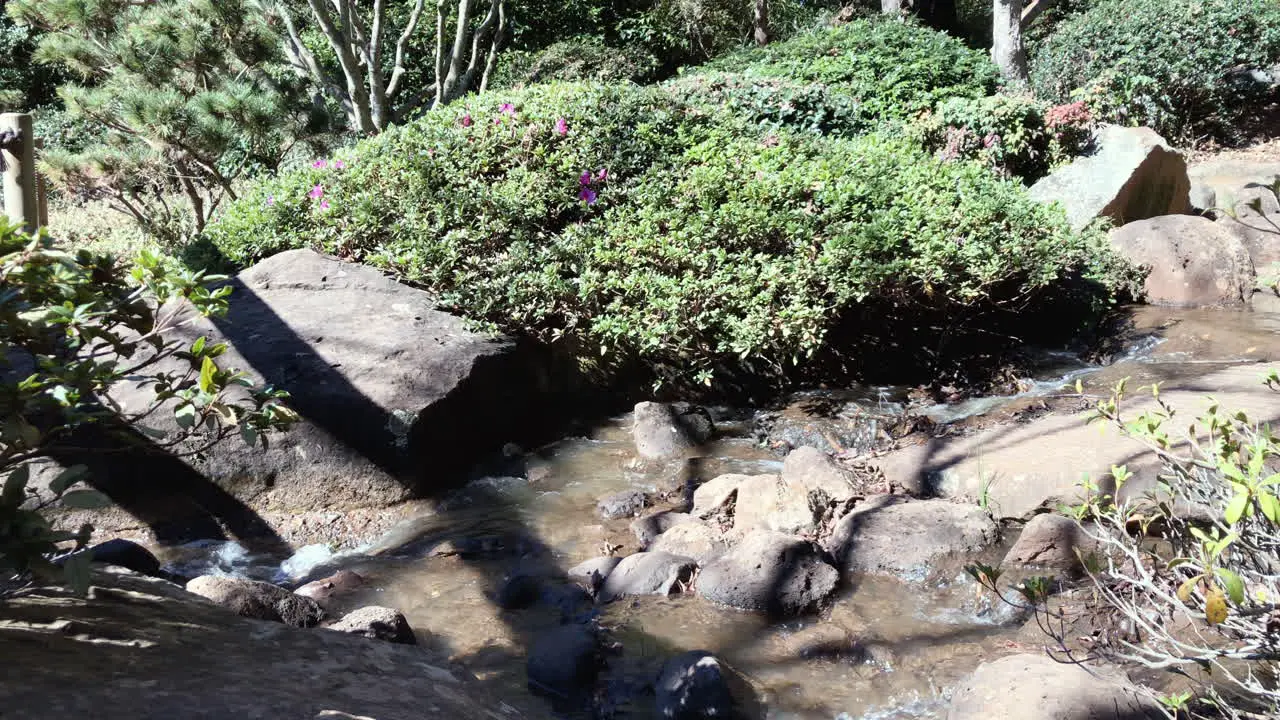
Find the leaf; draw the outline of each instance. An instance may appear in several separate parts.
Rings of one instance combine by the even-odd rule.
[[[104,494],[96,490],[88,489],[76,489],[68,492],[62,496],[62,503],[66,506],[72,508],[90,510],[106,508],[112,505],[112,501]]]
[[[191,354],[198,357],[203,353],[207,340],[206,336],[201,336],[195,340],[190,349]]]
[[[194,426],[196,419],[196,409],[194,405],[190,403],[184,403],[175,410],[174,415],[176,421],[179,426],[184,429],[188,429]]]
[[[1268,492],[1264,491],[1258,495],[1258,502],[1263,513],[1273,525],[1280,525],[1280,500],[1277,500],[1276,496]]]
[[[2,495],[5,504],[16,507],[22,503],[25,497],[25,489],[29,479],[30,470],[28,465],[24,464],[12,470],[5,482]]]
[[[90,582],[90,566],[92,558],[90,552],[79,552],[65,558],[63,562],[63,570],[67,586],[72,592],[81,597],[87,595]]]
[[[1189,601],[1195,585],[1203,576],[1198,575],[1183,582],[1176,593],[1179,600],[1185,603]]]
[[[1225,598],[1221,590],[1216,585],[1211,587],[1207,593],[1204,610],[1207,622],[1211,625],[1216,625],[1225,621],[1228,614],[1227,606]]]
[[[1250,497],[1247,491],[1237,493],[1228,504],[1225,510],[1224,515],[1226,520],[1229,525],[1235,525],[1244,515],[1249,502]]]
[[[51,492],[58,496],[62,495],[69,487],[77,482],[87,475],[89,469],[84,465],[75,465],[65,469],[56,476],[50,483],[49,487]]]
[[[167,434],[163,431],[139,424],[134,424],[133,428],[145,435],[153,439],[161,440],[166,438]]]
[[[214,384],[214,376],[217,370],[216,366],[211,358],[206,356],[203,360],[199,380],[199,387],[202,392],[212,395],[215,389]]]
[[[1239,605],[1243,604],[1245,596],[1244,585],[1242,578],[1237,574],[1229,570],[1221,568],[1216,568],[1215,573],[1224,583],[1227,595],[1234,604]]]

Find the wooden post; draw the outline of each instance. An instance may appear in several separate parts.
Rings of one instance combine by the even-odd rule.
[[[32,115],[24,113],[0,113],[0,132],[11,130],[19,134],[20,142],[4,151],[5,169],[3,176],[3,189],[6,213],[10,220],[21,224],[26,232],[34,233],[39,223],[39,210],[36,187]]]

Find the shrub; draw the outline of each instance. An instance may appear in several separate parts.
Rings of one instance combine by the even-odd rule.
[[[798,36],[787,41],[736,53],[708,64],[708,70],[739,73],[751,78],[782,78],[799,83],[820,83],[857,101],[863,117],[871,119],[909,119],[952,97],[981,98],[996,90],[999,72],[983,52],[972,50],[948,35],[910,23],[874,19],[857,20],[834,28]]]
[[[30,462],[58,448],[85,447],[80,431],[97,427],[114,441],[106,450],[174,451],[193,440],[194,452],[237,433],[250,445],[263,441],[264,433],[288,427],[297,417],[278,402],[283,394],[269,389],[232,392],[237,385],[252,385],[239,372],[219,367],[216,359],[226,347],[199,339],[189,345],[169,334],[185,322],[178,313],[157,311],[162,304],[186,301],[200,314],[223,313],[230,288],[210,289],[203,284],[212,278],[175,269],[155,255],[143,253],[131,269],[117,264],[112,257],[83,250],[72,253],[57,249],[45,234],[30,238],[0,218],[0,273],[6,288],[0,299],[0,416],[0,472],[5,478],[0,496],[0,566],[24,579],[53,580],[58,573],[49,556],[70,543],[83,548],[93,528],[85,525],[76,532],[53,529],[40,511],[54,503],[85,510],[104,506],[110,500],[97,491],[76,485],[86,479],[83,467],[69,468],[38,488],[30,486]],[[159,417],[158,411],[170,413],[179,430],[152,443],[129,429],[128,422]],[[124,411],[109,393],[125,382],[154,389],[153,404]],[[67,580],[82,592],[87,582],[88,557],[82,554],[64,564]]]
[[[961,158],[976,160],[993,168],[1002,175],[1019,177],[1030,184],[1046,174],[1052,166],[1079,154],[1088,143],[1092,120],[1082,103],[1052,107],[1026,96],[998,94],[978,99],[954,98],[943,102],[932,112],[926,113],[910,127],[911,132],[926,148],[945,160]]]
[[[641,83],[652,81],[659,71],[659,61],[641,49],[608,46],[599,38],[583,36],[554,43],[538,51],[506,51],[499,56],[498,67],[490,84],[493,89],[520,88],[537,83],[556,82],[607,82],[628,81]]]
[[[386,268],[438,294],[443,307],[500,328],[550,341],[567,339],[588,354],[621,364],[636,360],[672,382],[703,382],[744,370],[759,377],[784,378],[820,350],[843,351],[866,339],[869,325],[890,328],[906,348],[914,336],[935,348],[938,340],[916,320],[930,314],[964,315],[988,331],[1021,309],[1034,308],[1073,274],[1111,283],[1121,268],[1099,234],[1073,234],[1057,212],[1030,202],[1020,190],[973,163],[938,164],[909,142],[873,136],[844,140],[759,128],[730,113],[711,113],[651,88],[553,85],[514,95],[484,95],[358,145],[337,170],[309,168],[254,187],[208,233],[214,249],[239,266],[285,248],[310,246]],[[1097,285],[1085,299],[1104,300],[1107,291]],[[956,337],[969,327],[957,321]]]
[[[755,77],[736,73],[704,72],[681,77],[667,83],[664,88],[681,103],[705,113],[721,113],[733,116],[744,122],[769,128],[786,128],[833,135],[851,135],[866,132],[874,127],[859,111],[858,105],[849,95],[822,84],[800,82],[774,77]]]
[[[1099,119],[1118,123],[1147,125],[1177,141],[1188,141],[1206,134],[1229,138],[1234,124],[1258,105],[1266,89],[1250,79],[1232,76],[1233,69],[1268,67],[1280,60],[1280,5],[1272,0],[1099,0],[1087,10],[1064,20],[1033,54],[1031,80],[1037,95],[1059,101],[1084,98]]]

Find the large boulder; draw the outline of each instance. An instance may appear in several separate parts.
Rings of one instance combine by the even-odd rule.
[[[351,264],[307,250],[294,250],[272,256],[231,279],[230,312],[223,318],[181,317],[180,337],[229,344],[219,363],[245,371],[254,381],[290,392],[288,403],[303,419],[293,430],[272,438],[269,448],[251,448],[238,441],[221,443],[187,462],[162,453],[107,454],[61,453],[59,462],[89,464],[93,484],[113,498],[116,508],[65,519],[68,527],[87,520],[104,532],[144,525],[165,542],[223,536],[228,529],[239,538],[281,536],[289,542],[358,542],[343,522],[343,514],[358,509],[376,511],[408,499],[430,495],[454,483],[478,458],[512,441],[528,441],[555,432],[543,398],[559,385],[559,377],[540,351],[505,337],[476,333],[461,319],[436,310],[433,296],[394,281],[375,269]],[[126,383],[112,393],[126,409],[141,409],[151,394]],[[363,535],[373,535],[400,518],[374,516]],[[162,412],[147,419],[162,432],[177,426],[159,424]]]
[[[820,548],[802,539],[766,530],[757,530],[746,534],[730,552],[701,570],[697,583],[697,592],[708,600],[735,608],[767,613],[776,617],[792,616],[816,610],[822,606],[835,590],[839,582],[839,572],[827,562]]]
[[[802,534],[815,529],[826,500],[823,496],[811,498],[808,490],[801,482],[788,482],[776,475],[766,474],[745,477],[738,485],[733,524],[734,529],[743,531],[759,528],[763,528],[787,534]]]
[[[652,402],[641,402],[635,406],[633,415],[634,421],[632,432],[637,454],[642,459],[648,461],[661,461],[674,459],[685,455],[696,446],[696,442],[684,424],[679,421],[677,414],[670,405]]]
[[[589,700],[593,693],[597,677],[605,664],[596,627],[584,624],[568,624],[551,629],[534,638],[527,659],[527,679],[531,690],[556,700],[569,701],[571,705],[579,705]]]
[[[652,544],[651,550],[692,558],[701,566],[713,561],[727,552],[730,546],[723,534],[706,522],[694,520],[675,525],[659,536]]]
[[[337,632],[297,629],[280,624],[239,617],[189,594],[177,585],[145,576],[94,571],[90,596],[82,599],[59,587],[28,588],[6,596],[0,632],[0,656],[22,662],[20,680],[0,682],[0,707],[27,720],[181,718],[192,720],[265,720],[334,717],[417,718],[426,716],[464,720],[518,719],[484,685],[451,669],[450,658],[429,648],[373,641]]]
[[[403,614],[394,609],[380,606],[366,606],[352,611],[336,622],[325,627],[330,630],[395,643],[412,645],[417,643],[414,633]]]
[[[1188,212],[1190,184],[1185,158],[1151,129],[1104,126],[1095,133],[1095,152],[1051,173],[1030,187],[1030,197],[1042,202],[1058,202],[1065,208],[1070,224],[1079,230],[1101,216],[1109,218],[1118,226],[1142,219]]]
[[[899,496],[878,496],[858,506],[838,522],[827,540],[827,548],[847,572],[890,574],[912,579],[924,579],[937,570],[941,560],[969,558],[998,541],[998,528],[989,515],[978,506],[941,500],[909,500]]]
[[[695,650],[671,657],[663,665],[654,686],[656,716],[661,720],[708,720],[718,718],[733,720],[751,720],[761,715],[751,687],[743,678],[709,652]]]
[[[1152,304],[1195,307],[1206,306],[1238,306],[1248,302],[1254,285],[1254,267],[1249,254],[1240,238],[1207,218],[1185,215],[1171,215],[1133,222],[1114,230],[1111,235],[1112,245],[1131,262],[1150,268],[1144,287],[1145,299]]]
[[[651,513],[636,519],[630,526],[632,531],[636,538],[641,550],[648,550],[656,538],[676,525],[694,519],[689,513],[664,510]]]
[[[1058,662],[1043,654],[1021,654],[1008,656],[979,666],[954,692],[946,720],[985,720],[996,718],[1003,720],[1109,720],[1115,718],[1130,720],[1165,718],[1154,698],[1118,676],[1102,674],[1078,664]]]
[[[314,599],[294,594],[283,588],[267,583],[222,576],[205,575],[193,579],[185,585],[188,592],[198,595],[243,617],[281,622],[290,626],[303,628],[315,626],[325,617],[325,612]]]
[[[651,551],[634,554],[623,559],[606,577],[599,594],[601,600],[607,602],[628,595],[669,595],[680,591],[681,586],[690,580],[697,566],[693,559],[662,552]]]
[[[1280,202],[1265,186],[1275,183],[1280,176],[1280,162],[1263,162],[1232,157],[1223,157],[1189,164],[1188,172],[1191,185],[1190,196],[1193,207],[1198,210],[1220,215],[1227,212],[1243,210],[1245,205],[1255,200],[1260,201],[1264,212],[1272,213],[1280,212]]]

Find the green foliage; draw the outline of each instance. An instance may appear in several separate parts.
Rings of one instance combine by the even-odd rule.
[[[926,113],[908,128],[924,146],[946,160],[960,158],[977,160],[1008,176],[1017,176],[1030,184],[1046,174],[1052,166],[1079,154],[1088,142],[1092,121],[1084,105],[1051,107],[1028,96],[997,94],[981,98],[954,98],[943,102],[932,112]]]
[[[768,128],[787,128],[831,135],[853,135],[870,131],[873,126],[861,113],[857,104],[849,95],[822,84],[800,82],[779,78],[710,71],[689,74],[665,83],[665,90],[681,103],[698,112],[709,114],[720,113],[730,115],[742,121]]]
[[[225,197],[234,197],[233,181],[257,169],[274,167],[285,148],[307,129],[309,103],[292,94],[296,89],[269,74],[280,53],[276,35],[243,0],[172,0],[154,3],[75,0],[11,0],[8,11],[21,22],[44,28],[36,58],[62,65],[86,79],[83,85],[63,85],[59,91],[71,118],[108,128],[105,137],[82,149],[66,146],[46,152],[44,169],[56,184],[81,196],[109,196],[113,204],[153,232],[175,224],[173,209],[155,199],[176,190],[188,197],[189,220],[198,230]]]
[[[55,68],[33,62],[38,34],[30,28],[17,25],[9,16],[3,13],[3,3],[0,3],[0,108],[7,112],[27,111],[39,105],[50,103],[56,98],[55,87],[63,78]]]
[[[73,444],[76,431],[92,425],[117,430],[162,408],[171,414],[181,431],[155,444],[169,450],[194,440],[202,448],[236,433],[252,446],[267,432],[285,428],[297,417],[280,403],[284,393],[253,387],[240,372],[219,367],[216,358],[227,348],[200,338],[190,345],[169,336],[180,321],[172,303],[185,302],[196,312],[206,315],[225,312],[229,287],[210,289],[204,284],[213,278],[177,269],[151,253],[143,253],[130,271],[116,264],[111,257],[82,250],[75,253],[58,250],[44,233],[31,239],[0,218],[0,369],[0,474],[6,477],[0,497],[0,568],[49,580],[55,573],[48,556],[69,542],[82,548],[92,529],[86,526],[75,532],[54,529],[40,511],[54,503],[76,508],[98,508],[110,501],[98,492],[77,485],[85,478],[84,468],[70,468],[40,487],[33,485],[30,462],[62,445]],[[127,416],[109,396],[113,388],[126,382],[155,389],[154,403]],[[84,567],[70,562],[65,569],[72,584],[84,582]]]
[[[565,81],[611,82],[624,81],[643,83],[655,79],[660,70],[658,60],[640,49],[607,46],[599,37],[579,36],[554,43],[538,51],[511,50],[500,54],[498,67],[489,85],[494,89],[519,88],[538,83]]]
[[[1099,0],[1086,10],[1064,19],[1032,55],[1031,81],[1038,96],[1064,102],[1070,99],[1084,99],[1100,120],[1149,126],[1177,141],[1188,141],[1206,134],[1230,138],[1235,124],[1265,99],[1265,86],[1246,78],[1231,75],[1238,68],[1266,68],[1280,61],[1280,5],[1272,0]]]
[[[833,93],[844,94],[856,102],[864,119],[909,119],[947,99],[956,97],[981,98],[996,90],[999,72],[984,53],[966,48],[960,41],[914,23],[874,19],[857,20],[834,28],[800,35],[787,41],[740,52],[708,64],[707,69],[742,74],[749,78],[781,78],[800,83],[818,83],[828,86]]]
[[[952,314],[997,324],[1019,310],[1032,309],[1073,275],[1109,282],[1123,269],[1099,234],[1073,234],[1057,212],[1030,202],[1019,189],[972,163],[939,164],[907,141],[874,136],[842,140],[757,126],[733,110],[714,112],[652,88],[550,85],[515,94],[487,94],[360,144],[342,158],[344,167],[291,172],[252,188],[207,234],[218,254],[238,267],[285,248],[308,246],[387,268],[437,293],[446,308],[501,328],[551,341],[566,339],[608,363],[638,360],[672,382],[700,382],[746,370],[762,377],[785,377],[817,352],[850,350],[865,338],[855,318],[868,308],[898,306],[873,320],[898,332],[904,346],[931,331],[919,328],[919,317]],[[1099,285],[1084,300],[1105,300],[1106,290]],[[959,321],[955,335],[972,330]]]

